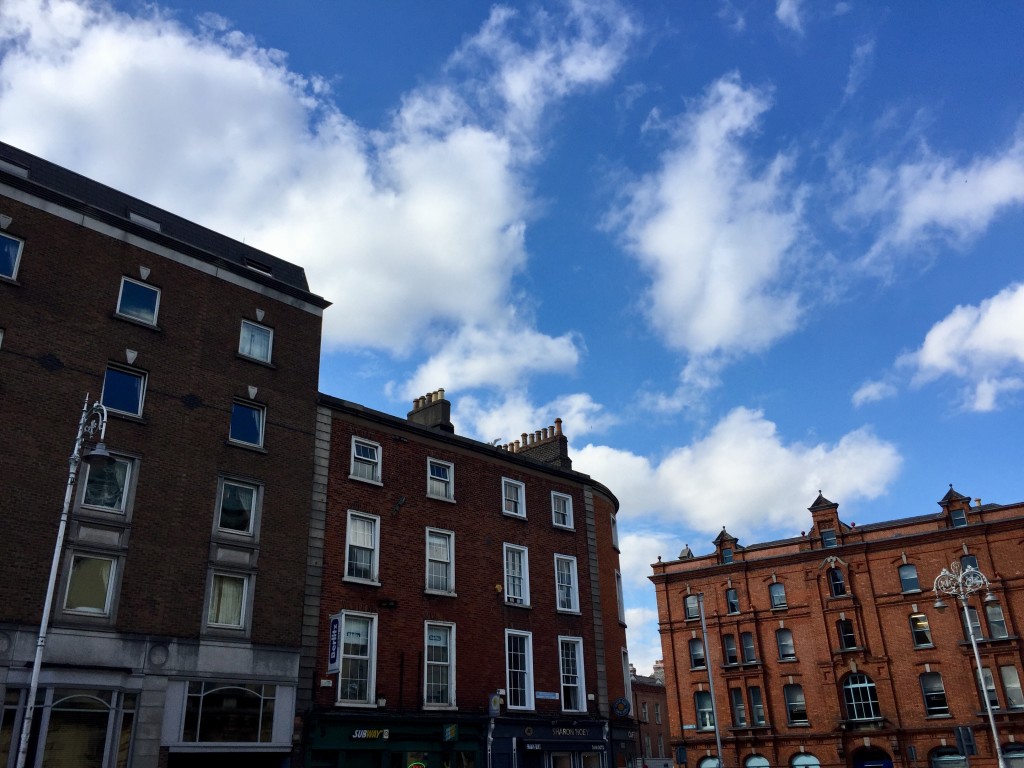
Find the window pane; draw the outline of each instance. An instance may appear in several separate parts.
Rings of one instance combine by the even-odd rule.
[[[932,645],[929,622],[925,614],[911,614],[910,621],[913,639],[915,646],[928,646]]]
[[[16,276],[22,250],[22,241],[1,233],[0,234],[0,275],[9,278],[14,279]]]
[[[756,661],[756,656],[753,633],[749,632],[741,633],[741,642],[743,658],[744,663],[748,663]]]
[[[792,659],[796,657],[795,652],[795,648],[792,633],[789,629],[779,629],[776,633],[779,657],[782,660]]]
[[[213,574],[212,589],[208,617],[208,623],[217,625],[239,627],[243,622],[243,611],[246,581],[245,577],[230,576],[225,574]]]
[[[427,638],[426,645],[426,682],[425,699],[426,703],[439,704],[452,704],[451,697],[450,675],[451,663],[451,627],[443,625],[429,624],[426,631]]]
[[[115,459],[114,463],[103,466],[94,467],[85,463],[86,478],[83,504],[112,511],[123,512],[125,503],[125,494],[131,466],[131,462],[121,459]]]
[[[369,700],[370,649],[371,618],[345,615],[343,618],[342,637],[342,660],[339,678],[339,700],[357,701],[365,702]]]
[[[241,331],[239,349],[240,354],[265,362],[270,362],[271,354],[272,331],[268,328],[243,320],[241,324]]]
[[[263,409],[258,407],[236,402],[233,402],[229,436],[231,440],[257,446],[262,446],[263,440],[262,434],[263,426]]]
[[[899,567],[898,571],[901,584],[901,588],[902,592],[919,591],[920,587],[916,565],[906,564]]]
[[[949,713],[947,702],[941,675],[937,673],[925,673],[920,676],[920,680],[926,713],[930,715],[944,715]]]
[[[685,618],[690,619],[699,617],[699,612],[698,599],[696,595],[687,595],[684,601]]]
[[[560,644],[560,660],[562,691],[562,706],[565,711],[582,711],[584,707],[582,694],[581,657],[581,649],[579,641],[571,640],[563,640]]]
[[[748,696],[750,701],[752,721],[754,725],[763,725],[766,723],[764,707],[760,687],[753,686],[748,689]]]
[[[702,668],[706,666],[706,662],[704,650],[704,645],[702,640],[697,638],[689,639],[689,648],[691,668]]]
[[[222,529],[246,533],[250,532],[255,509],[256,491],[255,487],[232,482],[224,481],[222,485],[221,500],[218,526]]]
[[[159,290],[151,286],[136,282],[127,278],[122,278],[121,289],[116,313],[150,324],[156,324],[159,299]]]
[[[1016,667],[1011,665],[1000,667],[1000,673],[1002,680],[1005,695],[1008,707],[1015,708],[1024,708],[1024,698],[1018,673]]]
[[[740,610],[737,590],[733,588],[729,588],[726,592],[726,596],[727,612],[730,614],[735,614],[740,612]]]
[[[775,583],[770,585],[769,589],[770,593],[771,608],[783,608],[787,606],[785,588],[783,584],[779,583]]]
[[[101,403],[109,409],[134,416],[141,416],[144,385],[144,378],[142,374],[130,372],[114,368],[106,368]]]
[[[379,481],[378,462],[378,446],[364,442],[354,441],[353,448],[352,467],[351,471],[354,476],[366,480]]]
[[[102,558],[76,554],[73,558],[64,606],[67,611],[105,615],[109,612],[110,583],[114,572],[114,560],[107,558]]]
[[[1001,606],[997,604],[986,604],[985,609],[989,631],[989,637],[993,639],[999,639],[1006,638],[1008,634],[1005,620]]]

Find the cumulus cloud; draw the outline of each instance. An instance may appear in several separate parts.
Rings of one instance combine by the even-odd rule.
[[[525,228],[533,209],[528,171],[537,158],[540,118],[560,99],[607,82],[618,69],[636,32],[628,14],[612,2],[567,3],[563,13],[519,14],[497,5],[477,34],[469,37],[434,81],[405,95],[385,126],[360,126],[337,109],[325,80],[290,71],[285,54],[261,46],[221,17],[207,14],[190,28],[151,6],[138,15],[122,14],[101,0],[5,0],[0,9],[0,138],[306,267],[313,289],[335,302],[324,318],[326,346],[369,347],[406,355],[427,332],[447,339],[438,362],[420,373],[452,376],[452,384],[467,386],[495,381],[493,355],[481,338],[493,329],[497,347],[507,348],[510,333],[521,333],[527,350],[507,358],[506,375],[515,382],[534,371],[571,368],[579,354],[572,336],[543,337],[523,315],[509,321],[514,279],[526,268]],[[484,356],[479,362],[452,363],[452,350]]]
[[[655,609],[640,607],[627,607],[625,613],[627,628],[627,641],[630,662],[640,675],[652,675],[654,662],[663,658],[660,636],[658,629],[658,617]],[[653,586],[648,583],[648,589],[653,593]]]
[[[834,443],[786,443],[762,412],[740,407],[727,414],[707,434],[687,446],[677,448],[658,461],[606,446],[590,444],[574,453],[574,467],[601,479],[621,500],[621,521],[630,525],[675,525],[677,529],[712,536],[724,525],[737,537],[761,540],[777,535],[793,535],[801,512],[813,501],[819,489],[839,504],[880,497],[899,472],[902,459],[896,446],[876,436],[870,428],[864,427],[845,434]]]
[[[756,130],[760,116],[771,106],[768,91],[744,86],[735,74],[714,82],[690,113],[680,120],[673,147],[662,155],[658,169],[630,187],[624,203],[608,217],[609,226],[620,228],[626,246],[651,277],[646,306],[651,324],[668,345],[700,357],[760,350],[795,329],[801,313],[799,297],[785,280],[794,267],[796,238],[801,231],[801,189],[786,178],[791,161],[779,154],[765,168],[756,167],[742,141]]]
[[[651,564],[655,563],[659,557],[666,560],[675,559],[678,553],[684,546],[684,542],[675,534],[664,531],[654,531],[642,529],[637,532],[620,534],[620,570],[625,586],[636,588],[646,588],[650,586],[649,577],[652,572]]]
[[[840,223],[870,223],[878,227],[879,234],[861,262],[865,268],[887,271],[891,269],[893,260],[919,246],[938,240],[956,245],[965,243],[986,229],[995,218],[1008,209],[1024,204],[1024,128],[1004,150],[962,162],[938,155],[925,148],[916,159],[894,164],[878,163],[861,172],[854,183],[855,190],[837,213]]]
[[[959,305],[930,329],[919,349],[901,358],[900,364],[912,368],[915,384],[923,384],[945,376],[963,383],[964,388],[964,407],[976,411],[990,411],[998,408],[1000,396],[1024,389],[1024,284],[1018,283],[1010,286],[976,306]]]
[[[852,404],[856,407],[869,403],[875,402],[895,396],[898,391],[895,385],[887,381],[867,381],[858,388],[851,398]]]
[[[537,430],[555,425],[555,419],[562,419],[562,431],[570,441],[587,439],[591,436],[605,431],[616,423],[617,418],[584,392],[564,395],[546,403],[534,404],[522,391],[506,392],[500,399],[487,400],[474,396],[461,397],[454,407],[453,418],[459,432],[486,442],[498,441],[505,443],[521,439],[522,433],[533,433]]]
[[[802,0],[777,0],[775,15],[780,24],[798,34],[803,34]]]

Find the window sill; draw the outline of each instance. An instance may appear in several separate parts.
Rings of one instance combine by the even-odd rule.
[[[730,616],[737,616],[741,615],[741,611],[730,611],[725,615]]]
[[[518,602],[514,602],[507,600],[503,602],[506,607],[518,608],[523,609],[532,609],[532,605],[528,603]]]
[[[445,591],[441,590],[425,589],[424,594],[443,597],[451,597],[453,598],[458,596],[455,591]]]
[[[788,610],[789,606],[787,605],[773,606],[769,609],[774,612],[778,612]]]
[[[507,512],[502,512],[503,516],[507,518],[511,518],[526,521],[527,519],[526,514],[515,514]]]
[[[447,704],[425,703],[422,705],[424,710],[435,711],[457,711],[458,707],[453,704]]]
[[[150,323],[125,315],[119,313],[115,311],[112,316],[115,319],[149,330],[161,333],[162,329],[158,325]]]
[[[556,611],[558,614],[567,615],[581,615],[581,611],[578,609],[567,609],[557,608]]]
[[[239,352],[236,352],[236,358],[243,361],[253,363],[272,370],[276,370],[278,368],[272,362],[263,360],[245,355]]]
[[[919,588],[915,589],[907,590],[902,590],[900,594],[903,595],[912,595],[921,594],[922,590]]]
[[[4,275],[0,275],[0,283],[4,283],[15,286],[21,287],[21,283],[14,278]]]
[[[344,576],[342,580],[343,582],[363,585],[368,586],[379,587],[382,585],[379,581],[348,576]]]
[[[689,671],[705,671],[707,670],[707,666],[691,666]]]
[[[780,663],[795,663],[799,660],[795,657],[791,657],[793,658],[784,658],[778,659],[779,664]]]
[[[359,476],[354,474],[350,474],[348,479],[368,484],[377,486],[382,488],[383,484],[382,481],[378,480],[370,479]]]
[[[951,719],[952,717],[951,713],[945,713],[941,714],[926,714],[925,717],[926,720],[932,720]]]
[[[927,644],[914,645],[914,650],[926,650],[935,648],[935,644]]]
[[[144,425],[148,423],[142,416],[112,409],[108,407],[107,410],[108,417],[113,417],[122,420]]]
[[[854,646],[855,647],[841,648],[834,651],[834,653],[839,654],[862,652],[866,649],[864,647]]]
[[[363,701],[345,700],[340,701],[336,701],[334,706],[339,707],[346,707],[364,709],[380,709],[375,702],[372,703]]]
[[[453,504],[456,503],[454,498],[450,497],[434,495],[434,494],[427,493],[426,496],[429,499],[437,500]]]
[[[226,445],[260,454],[268,454],[268,451],[264,447],[256,445],[233,440],[229,438],[226,442]]]
[[[810,724],[809,721],[798,721],[794,722],[787,723],[788,727],[795,728],[810,728]]]
[[[551,523],[555,529],[572,532],[576,531],[573,525],[564,525],[556,523]]]

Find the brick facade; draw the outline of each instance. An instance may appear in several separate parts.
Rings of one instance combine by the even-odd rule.
[[[84,504],[85,466],[73,498],[40,690],[101,689],[115,698],[111,711],[135,709],[133,766],[175,763],[175,753],[201,747],[163,729],[165,706],[181,706],[187,681],[213,681],[276,686],[281,723],[265,738],[289,750],[301,635],[310,497],[321,318],[326,302],[309,292],[301,269],[0,143],[0,214],[10,219],[2,235],[23,245],[15,276],[0,277],[0,419],[9,433],[0,454],[0,472],[7,490],[0,501],[0,683],[8,693],[3,728],[17,728],[32,658],[68,472],[68,461],[84,396],[101,399],[108,365],[146,377],[141,417],[109,413],[105,445],[129,465],[125,510],[117,512]],[[72,558],[95,555],[111,562],[109,606],[66,609]],[[227,477],[259,491],[258,516],[248,532],[225,531],[216,524],[220,482]],[[243,627],[214,627],[207,621],[214,570],[244,579]],[[246,447],[228,440],[233,404],[240,400],[266,408],[261,447]],[[160,293],[155,324],[117,313],[122,277]],[[242,320],[273,330],[269,364],[238,354]],[[243,760],[261,760],[248,743]]]
[[[558,454],[551,463],[534,458],[527,449],[487,445],[455,435],[449,419],[450,406],[441,393],[417,404],[406,420],[321,395],[321,405],[330,415],[320,616],[322,641],[316,663],[317,694],[308,732],[312,765],[378,765],[383,750],[400,762],[404,753],[422,753],[429,768],[454,760],[464,767],[482,764],[488,752],[493,766],[532,763],[551,751],[571,754],[574,768],[613,758],[621,766],[634,750],[622,734],[617,754],[605,726],[632,727],[631,717],[614,715],[612,704],[626,695],[623,665],[625,633],[616,596],[617,552],[612,543],[612,523],[618,504],[608,490],[581,473],[562,468],[569,457]],[[365,689],[351,683],[343,657],[341,674],[327,671],[330,617],[343,613],[371,629],[369,676]],[[533,653],[528,698],[516,709],[514,685],[506,675],[506,629],[527,636]],[[451,661],[450,689],[425,689],[428,659],[425,635],[430,627],[440,627]],[[528,562],[529,593],[521,605],[512,602],[502,554],[507,543],[524,549]],[[570,637],[576,642],[583,674],[575,705],[561,682],[560,644]],[[575,559],[576,607],[560,611],[556,586],[556,555]],[[432,589],[428,580],[427,531],[449,542],[452,573],[443,567]],[[427,493],[430,460],[442,462],[452,485],[449,499]],[[572,525],[560,526],[554,523],[552,492],[571,502]],[[375,469],[353,467],[354,438],[373,458]],[[516,503],[505,506],[502,487],[508,480],[515,486]],[[444,741],[442,727],[455,725],[458,736]],[[376,552],[363,558],[351,546],[372,546]],[[565,441],[553,428],[548,442]]]
[[[672,743],[685,749],[691,768],[716,753],[708,684],[712,682],[725,765],[922,766],[957,766],[955,727],[968,726],[977,744],[978,756],[970,758],[972,766],[996,766],[993,742],[958,601],[947,597],[948,611],[936,610],[933,581],[943,569],[975,564],[990,580],[990,599],[982,589],[968,601],[979,614],[981,662],[992,675],[991,695],[1000,742],[1011,767],[1024,761],[1019,744],[1024,738],[1024,705],[1017,680],[1024,679],[1020,637],[1024,615],[1024,504],[975,504],[951,488],[934,514],[860,526],[840,520],[838,506],[821,496],[813,503],[807,532],[793,539],[742,546],[723,529],[710,555],[694,557],[687,547],[678,559],[653,565],[669,697]],[[708,637],[703,646],[698,595],[703,595]]]

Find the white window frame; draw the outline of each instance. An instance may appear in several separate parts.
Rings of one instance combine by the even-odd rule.
[[[503,549],[504,585],[505,603],[525,607],[530,607],[529,562],[529,553],[527,547],[504,542]],[[516,574],[510,570],[510,555],[517,558],[522,573]],[[517,585],[519,594],[514,593]]]
[[[505,634],[505,661],[506,673],[507,707],[511,710],[533,710],[535,697],[532,646],[532,632],[506,629]],[[524,669],[514,668],[511,664],[510,654],[511,650],[510,643],[513,638],[523,643],[523,653]],[[523,684],[522,703],[513,703],[513,691],[520,690],[512,685],[514,673],[523,674]]]
[[[432,594],[455,595],[455,535],[453,531],[429,527],[425,528],[425,591]],[[447,585],[447,589],[438,589],[431,586],[431,563],[445,563]],[[445,538],[447,540],[448,556],[446,561],[431,557],[431,549],[430,545],[432,536]]]
[[[115,312],[118,317],[125,318],[144,325],[155,327],[158,319],[161,299],[161,289],[142,281],[136,280],[126,276],[122,276],[119,291]],[[155,298],[152,315],[152,319],[148,319],[126,312],[122,312],[121,309],[124,287],[126,281],[154,292]]]
[[[502,478],[502,511],[504,515],[521,519],[526,519],[526,487],[524,482],[515,480],[508,478]],[[514,511],[509,511],[510,504]],[[515,493],[510,497],[510,491]]]
[[[350,470],[349,478],[352,479],[377,485],[382,485],[382,448],[379,443],[363,438],[353,436],[351,441]],[[358,454],[358,447],[366,449],[374,449],[376,458],[372,462]],[[371,476],[367,477],[357,471],[357,466],[364,467],[370,467]]]
[[[100,400],[106,408],[108,412],[141,418],[143,413],[148,380],[148,376],[146,372],[126,366],[115,364],[108,364],[105,369],[103,387]],[[129,411],[117,408],[105,402],[107,383],[107,373],[114,371],[120,374],[136,378],[140,381],[138,402],[136,411]]]
[[[81,487],[79,499],[79,509],[103,514],[114,515],[120,518],[129,519],[134,488],[137,460],[126,456],[112,454],[117,464],[128,464],[120,497],[120,502],[118,506],[110,506],[86,501],[89,488],[89,483],[93,476],[93,469],[87,462],[83,462],[81,479],[78,483]]]
[[[552,491],[551,494],[552,522],[555,527],[573,530],[574,524],[572,496],[568,494]],[[558,515],[563,515],[565,519],[564,523],[558,520]],[[564,508],[561,512],[558,509],[558,504],[562,504]]]
[[[556,604],[558,612],[580,613],[579,596],[579,582],[576,557],[562,554],[554,554],[556,593]],[[562,584],[562,577],[564,572],[559,569],[560,564],[567,564],[570,583]],[[568,605],[563,604],[563,590],[568,587]]]
[[[236,445],[260,448],[264,446],[265,441],[266,421],[266,407],[261,404],[250,401],[240,400],[234,400],[232,403],[231,420],[229,422],[229,433],[228,438],[229,442]],[[259,415],[259,437],[258,442],[252,442],[235,437],[232,433],[231,423],[234,420],[235,406],[255,412]]]
[[[64,588],[64,596],[61,604],[63,612],[69,615],[110,618],[112,614],[114,589],[118,579],[118,562],[119,558],[115,556],[84,551],[72,551],[67,561],[68,570]],[[80,560],[87,560],[106,561],[111,565],[105,588],[104,604],[101,610],[87,607],[69,608],[67,603],[71,592],[72,583],[75,573],[75,563]]]
[[[343,581],[374,585],[379,586],[380,516],[349,509],[346,518],[345,565]],[[350,566],[357,565],[351,558],[351,547],[357,547],[363,550],[370,549],[370,560],[371,576],[367,577],[350,574]],[[364,544],[353,541],[354,520],[370,523],[371,527],[371,546],[367,548]]]
[[[269,364],[271,363],[273,354],[273,342],[274,332],[272,328],[246,319],[241,320],[238,354],[245,358]],[[266,357],[253,354],[243,348],[248,340],[250,343],[247,349],[252,350],[251,339],[253,335],[251,330],[247,336],[247,327],[266,333],[267,339],[267,348]]]
[[[452,502],[454,501],[454,478],[455,468],[453,463],[428,457],[427,462],[427,497]],[[439,479],[434,478],[432,472],[434,466],[446,468],[447,479],[443,481]],[[433,492],[433,487],[435,483],[440,483],[444,483],[444,494],[438,494]]]
[[[220,476],[218,480],[218,486],[215,511],[214,529],[219,534],[249,538],[254,538],[259,529],[259,519],[262,502],[262,496],[263,488],[261,484],[243,480],[228,476]],[[249,512],[249,522],[246,531],[222,526],[222,517],[224,496],[229,486],[246,489],[252,491],[252,507]]]
[[[451,622],[424,621],[424,669],[423,692],[423,706],[428,709],[456,709],[456,692],[455,688],[456,678],[456,624]],[[443,668],[447,677],[446,683],[448,692],[448,699],[443,702],[434,702],[428,701],[427,693],[430,677],[431,668]],[[442,628],[447,631],[448,641],[446,646],[448,657],[447,662],[438,662],[429,660],[430,637],[432,628]]]
[[[17,244],[14,256],[11,273],[7,274],[0,273],[0,278],[7,279],[12,281],[16,281],[20,263],[24,248],[24,241],[5,233],[0,233],[0,240],[4,240],[11,241]]]
[[[625,612],[623,586],[621,572],[617,569],[614,573],[616,590],[617,606],[617,617],[620,624],[625,625]]]
[[[558,636],[559,649],[560,695],[562,711],[569,712],[585,712],[587,708],[586,688],[584,662],[583,641],[582,637],[568,636]],[[575,676],[576,682],[567,681],[567,675],[572,674],[566,670],[563,648],[573,647],[575,656],[573,660],[576,666]],[[565,692],[567,688],[574,688],[577,693],[578,707],[568,707]]]
[[[710,692],[705,690],[702,690],[694,692],[695,717],[697,730],[702,731],[712,731],[715,727],[714,709]]]
[[[222,630],[246,631],[248,622],[250,597],[252,588],[252,574],[215,569],[211,569],[208,581],[207,598],[205,617],[205,626],[211,629]],[[216,622],[211,618],[215,607],[214,598],[215,589],[218,579],[234,579],[242,582],[242,594],[239,611],[239,619],[238,623]]]
[[[362,706],[367,707],[376,706],[376,689],[377,631],[378,625],[377,614],[354,611],[341,611],[339,637],[339,656],[340,660],[336,700],[337,704],[348,706]],[[342,698],[343,688],[341,681],[346,658],[361,659],[365,658],[367,665],[367,679],[366,684],[367,694],[365,699],[348,699]],[[345,646],[346,627],[347,621],[351,618],[363,619],[368,620],[367,653],[365,657],[346,654],[344,650]]]

